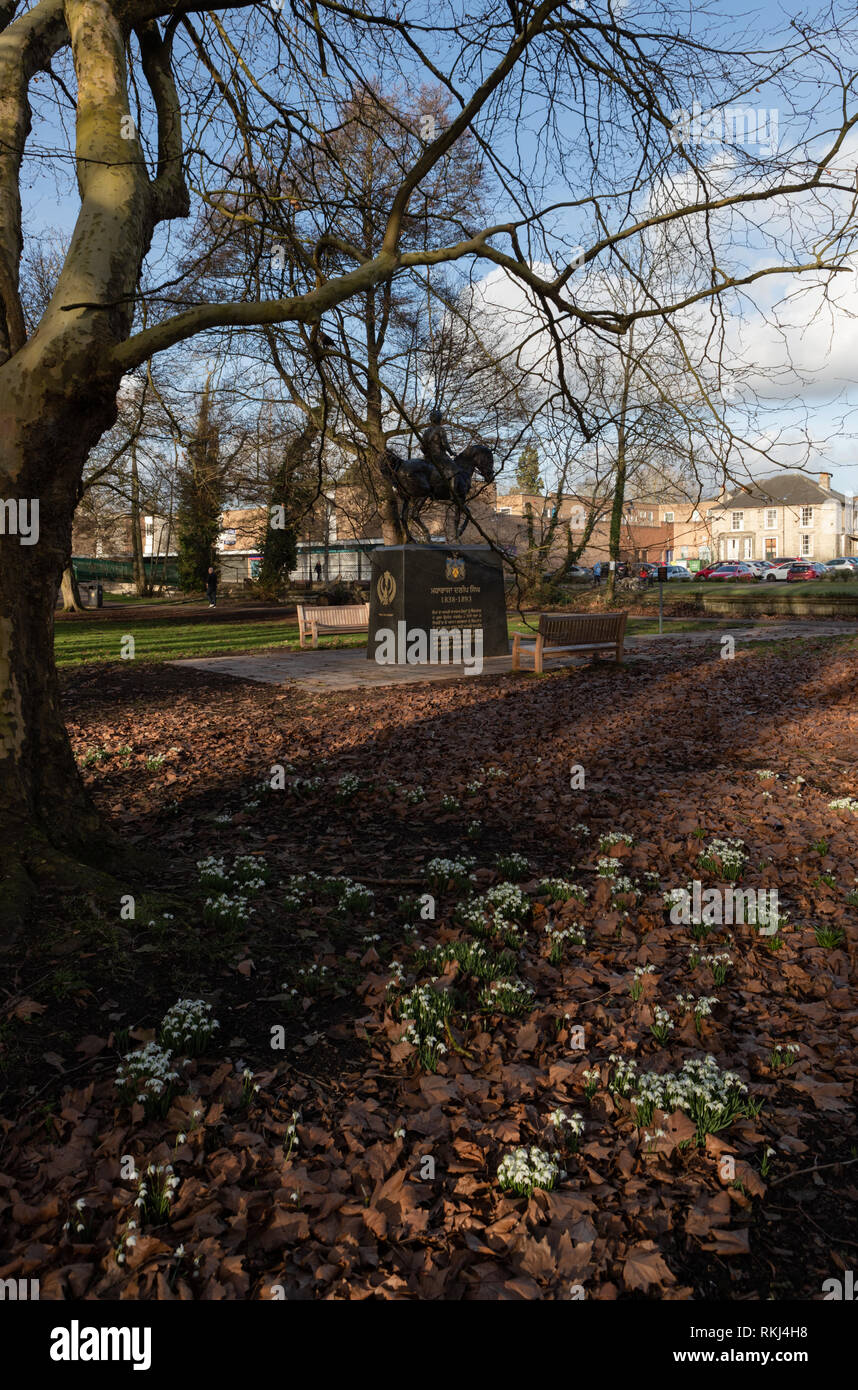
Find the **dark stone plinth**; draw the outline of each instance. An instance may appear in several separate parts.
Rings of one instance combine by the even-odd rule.
[[[475,651],[475,632],[482,631],[482,657],[507,655],[509,647],[502,558],[488,547],[410,544],[373,550],[367,658],[387,664],[425,664],[421,658],[424,648],[427,660],[449,661],[455,638],[443,635],[460,633],[464,651]]]

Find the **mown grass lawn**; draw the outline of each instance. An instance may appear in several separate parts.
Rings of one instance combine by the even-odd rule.
[[[133,659],[158,662],[178,659],[299,649],[297,624],[289,620],[246,620],[233,623],[208,624],[204,621],[189,621],[182,616],[160,619],[135,619],[130,613],[127,624],[114,621],[57,624],[55,642],[57,666],[65,667],[98,662],[116,662],[127,658],[127,637],[134,638]],[[349,648],[365,645],[365,633],[324,638],[321,648]],[[657,631],[657,620],[631,617],[628,626],[629,633]],[[690,619],[665,623],[665,630],[671,632],[695,630],[707,626]],[[536,614],[533,626],[518,618],[510,620],[509,631],[527,635],[534,631]]]
[[[134,640],[134,660],[157,661],[256,652],[277,649],[298,649],[298,628],[295,622],[288,620],[207,624],[203,621],[190,622],[180,616],[170,619],[135,620],[130,614],[128,624],[113,621],[57,624],[55,638],[55,653],[58,666],[63,667],[95,662],[113,662],[129,658],[122,653],[130,635]],[[326,645],[355,646],[366,640],[363,635],[326,638]]]

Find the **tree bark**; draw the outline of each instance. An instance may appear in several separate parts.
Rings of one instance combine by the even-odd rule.
[[[131,470],[131,536],[133,563],[133,579],[136,595],[141,598],[147,595],[147,587],[141,530],[139,475],[137,465],[136,438],[132,438],[130,448]]]
[[[19,548],[15,536],[0,537],[0,789],[0,937],[10,936],[20,927],[38,881],[43,878],[52,846],[87,859],[99,832],[99,819],[84,789],[63,721],[58,677],[53,656],[55,602],[60,561],[44,533],[38,545]]]
[[[76,855],[82,860],[103,858],[104,831],[81,780],[65,727],[53,651],[56,598],[61,579],[71,560],[71,527],[82,468],[91,447],[116,418],[116,379],[101,369],[95,352],[82,351],[80,342],[69,343],[70,360],[60,365],[46,361],[31,340],[2,370],[4,392],[0,397],[0,496],[29,514],[32,543],[7,525],[0,536],[0,939],[8,938],[23,921],[28,897],[62,857]],[[91,383],[83,392],[76,383],[82,380]],[[38,527],[31,524],[38,505]]]
[[[608,603],[614,602],[616,580],[616,566],[619,561],[622,535],[622,523],[625,500],[627,471],[626,432],[630,390],[633,371],[634,325],[629,333],[627,346],[623,352],[623,384],[617,428],[617,449],[612,510],[611,515],[609,541],[609,557],[614,563],[608,574],[607,589]]]
[[[400,545],[405,539],[401,524],[395,494],[382,482],[383,490],[379,505],[379,510],[382,527],[382,535],[385,545]]]
[[[63,612],[84,612],[84,606],[78,583],[70,561],[63,570],[61,582],[61,594],[63,605]]]

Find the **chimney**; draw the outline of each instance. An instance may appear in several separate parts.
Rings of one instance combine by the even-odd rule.
[[[826,472],[820,472],[819,477],[819,486],[827,491],[830,490],[832,474]]]

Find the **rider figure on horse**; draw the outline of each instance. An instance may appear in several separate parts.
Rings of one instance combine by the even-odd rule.
[[[422,453],[427,462],[434,466],[451,487],[454,480],[453,455],[443,423],[443,412],[435,407],[430,414],[430,426],[423,434],[420,441]]]

